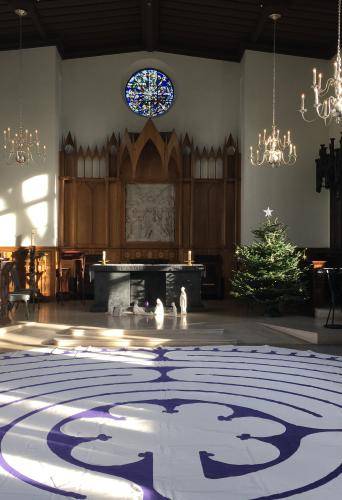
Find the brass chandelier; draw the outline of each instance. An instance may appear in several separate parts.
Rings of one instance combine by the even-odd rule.
[[[273,88],[272,111],[272,125],[271,132],[268,136],[265,128],[262,135],[260,132],[258,142],[254,152],[252,145],[250,148],[250,161],[255,166],[260,166],[264,165],[274,167],[292,165],[296,162],[297,157],[296,150],[296,146],[292,143],[290,130],[281,138],[279,128],[277,128],[275,119],[276,99],[276,24],[282,15],[274,13],[269,16],[273,22]]]
[[[19,165],[23,166],[38,159],[45,160],[46,158],[46,145],[41,146],[39,138],[38,130],[35,130],[33,134],[23,127],[23,92],[22,88],[23,74],[22,34],[22,19],[27,15],[27,11],[22,9],[16,9],[15,12],[19,18],[19,58],[20,62],[19,75],[19,125],[18,130],[13,133],[10,127],[4,130],[4,149],[8,156],[8,160],[10,163],[14,161]]]

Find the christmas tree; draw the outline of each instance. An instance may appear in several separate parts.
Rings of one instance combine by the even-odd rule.
[[[236,250],[237,270],[233,272],[231,293],[235,297],[266,304],[269,313],[276,313],[279,309],[279,304],[294,301],[302,300],[307,298],[307,288],[305,284],[305,251],[299,249],[287,240],[287,228],[276,218],[271,217],[273,211],[268,208],[265,212],[266,220],[261,226],[253,231],[256,239],[251,245],[240,246]]]

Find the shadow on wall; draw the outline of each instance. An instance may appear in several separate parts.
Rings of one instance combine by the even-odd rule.
[[[54,184],[54,179],[46,173],[32,176],[28,176],[31,172],[29,167],[26,178],[23,179],[24,175],[22,170],[18,173],[12,171],[13,177],[8,169],[1,172],[2,181],[0,185],[0,246],[28,246],[31,242],[31,229],[36,228],[36,244],[47,244],[52,245],[55,238],[54,221],[54,217],[56,198],[56,187]]]

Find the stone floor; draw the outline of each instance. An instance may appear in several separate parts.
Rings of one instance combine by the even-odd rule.
[[[91,302],[82,303],[76,301],[63,304],[49,303],[42,304],[33,312],[29,321],[25,321],[23,309],[19,309],[13,324],[0,329],[0,351],[23,349],[45,345],[68,346],[84,345],[117,347],[118,346],[144,346],[155,347],[159,345],[177,346],[192,345],[222,345],[226,344],[247,345],[269,345],[308,349],[329,353],[342,354],[342,330],[335,331],[324,329],[322,317],[316,318],[305,316],[286,316],[279,318],[265,318],[226,302],[208,302],[204,310],[200,312],[191,313],[184,317],[165,316],[163,321],[158,321],[152,316],[142,316],[126,315],[118,318],[114,318],[104,313],[90,313]]]

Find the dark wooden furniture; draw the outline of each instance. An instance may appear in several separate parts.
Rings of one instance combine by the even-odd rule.
[[[59,264],[56,272],[57,278],[57,290],[56,295],[57,301],[63,302],[64,299],[76,298],[84,301],[85,295],[85,270],[86,258],[84,253],[77,250],[60,251],[59,258]]]
[[[342,249],[342,136],[339,142],[339,147],[336,148],[335,139],[331,138],[330,143],[328,147],[323,144],[320,146],[319,156],[316,160],[316,191],[321,192],[322,188],[330,190],[330,247],[333,249]]]
[[[4,260],[6,259],[1,259],[0,262],[0,324],[4,324],[10,321],[9,314],[9,303],[8,299],[10,288],[10,280],[11,282],[10,274],[11,270],[14,265],[12,261]]]

